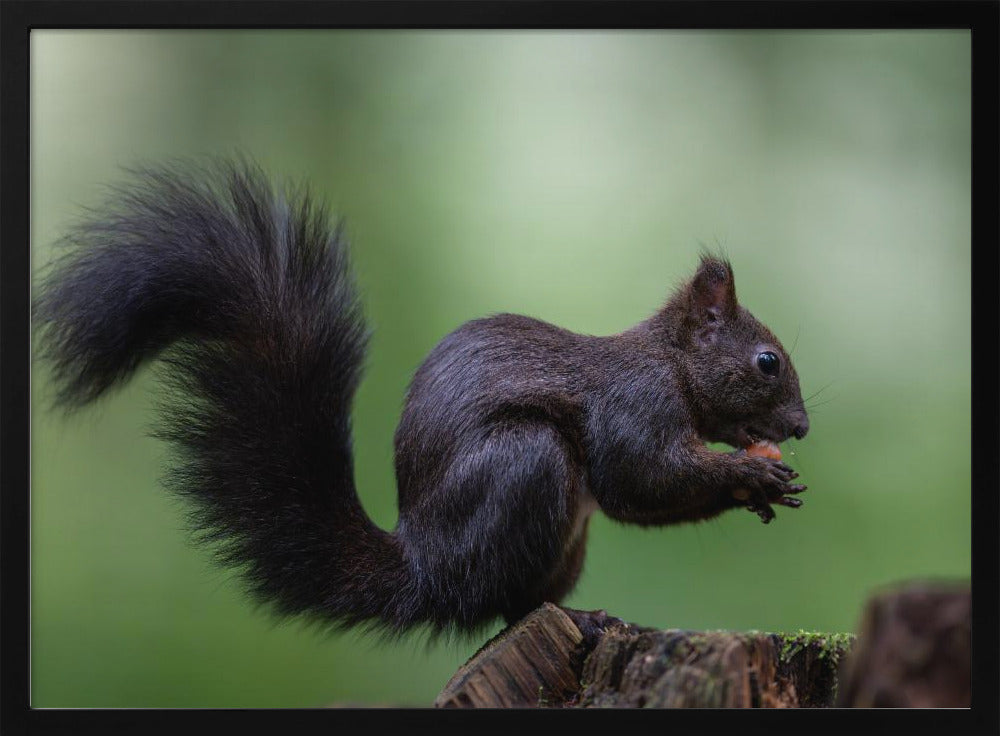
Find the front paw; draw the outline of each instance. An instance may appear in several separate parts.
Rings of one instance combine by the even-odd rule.
[[[776,516],[771,504],[781,505],[790,508],[799,508],[803,500],[789,496],[806,490],[806,485],[792,484],[791,481],[798,477],[798,473],[780,461],[768,458],[744,456],[740,457],[746,468],[746,480],[733,494],[736,499],[743,502],[748,509],[758,514],[764,524],[768,523]]]

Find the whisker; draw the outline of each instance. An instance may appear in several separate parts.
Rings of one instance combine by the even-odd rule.
[[[808,401],[814,398],[831,386],[837,381],[834,379],[816,391],[808,397],[803,400],[803,404]]]
[[[782,447],[788,452],[783,452],[783,455],[787,454],[795,457],[796,461],[796,465],[800,466],[798,469],[804,473],[806,470],[805,466],[802,462],[801,456],[796,449],[798,448],[790,447],[792,440],[790,438],[781,443]]]
[[[793,355],[798,342],[799,336],[801,329],[801,323],[799,323],[792,347],[788,354],[790,358]]]
[[[833,396],[825,400],[806,407],[809,411],[813,411],[817,407],[822,406],[831,402],[835,400],[840,397]]]

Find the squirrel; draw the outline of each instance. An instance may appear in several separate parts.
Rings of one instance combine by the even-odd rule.
[[[650,318],[615,336],[583,336],[530,317],[502,314],[466,322],[441,340],[414,373],[394,438],[399,522],[391,533],[376,526],[363,509],[355,490],[350,414],[369,338],[342,228],[306,189],[276,188],[256,163],[218,158],[206,166],[182,163],[132,169],[133,180],[63,238],[65,250],[44,275],[33,305],[42,356],[52,368],[56,406],[75,411],[124,383],[146,362],[160,359],[164,389],[153,434],[171,443],[174,459],[163,484],[188,501],[198,540],[213,544],[220,563],[240,571],[251,595],[281,616],[301,616],[339,628],[361,626],[393,634],[426,624],[433,631],[473,632],[500,617],[511,623],[544,602],[558,603],[573,589],[583,566],[589,516],[598,509],[613,520],[647,526],[706,520],[733,508],[748,508],[769,523],[776,505],[799,507],[797,473],[779,460],[746,453],[751,444],[805,437],[809,425],[793,364],[778,339],[738,302],[729,260],[704,252],[696,271]],[[711,450],[705,442],[728,443],[734,452]]]

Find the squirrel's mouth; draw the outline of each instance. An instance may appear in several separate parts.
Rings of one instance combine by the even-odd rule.
[[[752,455],[756,455],[780,460],[782,456],[781,451],[776,442],[763,436],[763,434],[750,427],[739,429],[737,438],[738,446]]]

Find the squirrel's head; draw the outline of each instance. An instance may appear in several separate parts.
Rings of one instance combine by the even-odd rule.
[[[744,448],[756,440],[782,441],[793,436],[800,439],[808,432],[809,423],[800,392],[798,377],[791,360],[778,339],[747,310],[738,304],[731,265],[725,260],[703,255],[698,271],[671,299],[667,307],[672,319],[675,344],[679,347],[688,398],[700,434],[706,441],[717,441]]]

